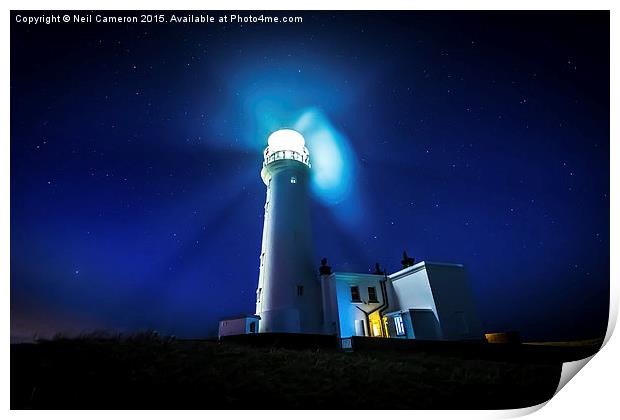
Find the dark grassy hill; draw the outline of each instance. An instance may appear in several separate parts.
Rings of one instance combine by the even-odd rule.
[[[11,408],[63,408],[110,409],[114,408],[243,409],[363,409],[472,408],[484,409],[525,407],[540,403],[550,398],[556,389],[561,369],[561,362],[491,361],[422,352],[357,351],[349,353],[326,349],[298,350],[268,347],[256,347],[210,341],[174,340],[149,333],[127,337],[104,337],[90,336],[73,339],[59,339],[31,344],[11,344]]]

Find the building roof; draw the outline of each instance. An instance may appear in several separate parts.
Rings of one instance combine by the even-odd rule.
[[[345,279],[364,278],[364,277],[369,278],[379,278],[383,279],[385,277],[383,274],[365,273],[342,272],[341,272],[333,272],[332,274],[341,279]]]
[[[387,277],[392,280],[396,280],[401,278],[408,274],[411,274],[424,269],[428,266],[461,267],[462,269],[463,265],[461,264],[450,263],[436,262],[430,262],[422,261],[417,263],[412,266],[406,268],[391,274]]]
[[[223,321],[232,320],[250,318],[257,319],[261,320],[260,316],[252,314],[239,314],[241,315],[234,316],[230,316],[218,319],[220,320],[218,321]]]
[[[401,278],[408,274],[414,273],[424,269],[428,266],[453,267],[463,268],[463,264],[450,263],[425,261],[421,261],[411,266],[387,275],[388,279],[392,280],[396,280]],[[367,273],[343,272],[333,272],[331,275],[335,276],[341,279],[368,278],[385,278],[385,275],[381,274]]]
[[[346,272],[345,272],[334,272],[334,274],[345,277],[349,276],[350,277],[368,276],[372,277],[375,276],[379,276],[383,277],[383,274],[367,273]]]

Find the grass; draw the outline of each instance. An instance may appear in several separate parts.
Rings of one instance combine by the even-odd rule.
[[[358,409],[434,409],[466,408],[489,409],[526,407],[546,401],[553,395],[559,379],[561,363],[523,363],[480,360],[420,353],[400,353],[372,351],[345,353],[334,350],[290,350],[279,348],[259,348],[213,341],[179,340],[150,333],[129,336],[91,335],[70,339],[59,337],[53,340],[11,345],[11,409],[53,408],[114,409],[130,408],[153,409]]]

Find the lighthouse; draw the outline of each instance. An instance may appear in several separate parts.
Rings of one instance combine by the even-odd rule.
[[[309,201],[310,157],[304,138],[299,132],[289,129],[274,131],[268,138],[268,145],[264,151],[261,176],[266,188],[266,197],[258,285],[256,292],[256,311],[254,315],[241,315],[220,319],[218,338],[258,333],[298,333],[331,335],[344,339],[356,336],[427,340],[480,340],[483,336],[483,329],[463,264],[425,261],[416,262],[403,251],[402,269],[390,275],[378,268],[376,274],[332,271],[325,257],[321,261],[321,267],[316,270],[311,233]]]
[[[310,156],[303,137],[299,132],[289,129],[282,129],[272,133],[268,139],[268,145],[265,149],[261,177],[267,187],[258,286],[256,293],[256,315],[260,316],[259,332],[300,333],[322,333],[321,297],[320,286],[315,268],[312,245],[308,194],[309,188]]]

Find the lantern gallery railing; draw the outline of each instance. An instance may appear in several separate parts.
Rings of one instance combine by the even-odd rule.
[[[267,149],[265,152],[265,159],[263,165],[263,167],[275,161],[285,159],[289,159],[298,161],[303,163],[309,167],[311,167],[309,160],[309,155],[307,152],[303,153],[300,153],[296,151],[288,150],[283,150],[274,152],[270,154]]]

